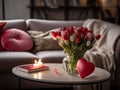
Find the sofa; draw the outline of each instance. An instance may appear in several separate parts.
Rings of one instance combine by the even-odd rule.
[[[43,63],[62,63],[63,58],[67,55],[65,53],[62,48],[61,50],[59,47],[59,49],[55,48],[57,49],[51,49],[39,50],[35,52],[29,51],[1,51],[0,54],[0,88],[3,89],[18,89],[19,78],[12,74],[12,68],[18,65],[22,64],[33,63],[33,60],[37,59],[42,58]],[[107,22],[100,20],[94,19],[90,19],[82,21],[81,20],[75,21],[66,21],[48,20],[30,19],[25,20],[23,19],[19,19],[15,20],[1,20],[0,22],[4,22],[3,21],[7,22],[3,29],[4,30],[10,29],[12,28],[16,28],[22,30],[26,32],[31,31],[42,31],[43,33],[57,28],[75,26],[83,26],[85,22],[90,21],[88,20],[93,20],[102,22],[106,24],[106,23],[113,26],[118,27],[114,29],[120,29],[119,25],[117,25]],[[119,62],[120,56],[120,34],[119,35],[119,39],[118,37],[114,45],[114,56],[116,68],[114,74],[114,80],[111,79],[111,88],[116,88],[116,90],[119,90],[120,88],[119,84],[120,82],[120,76],[119,78],[120,72],[120,60]],[[39,88],[72,88],[72,86],[66,85],[68,86],[62,85],[56,85],[41,83],[31,81],[23,79],[22,80],[21,82],[23,90],[24,89]],[[120,32],[120,30],[118,31]]]

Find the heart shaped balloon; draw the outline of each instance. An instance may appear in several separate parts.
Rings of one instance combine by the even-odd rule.
[[[89,75],[94,71],[95,67],[93,63],[89,62],[84,58],[80,58],[77,63],[77,70],[81,78],[84,78]]]

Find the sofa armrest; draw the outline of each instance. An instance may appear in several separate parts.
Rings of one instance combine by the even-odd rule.
[[[115,54],[116,64],[119,64],[119,66],[118,66],[120,70],[120,37],[119,37],[115,44]]]
[[[6,24],[3,29],[6,30],[6,29],[15,28],[20,29],[26,31],[27,31],[27,28],[26,23],[24,19],[18,19],[14,20],[0,20],[0,22],[5,21],[6,23]]]
[[[115,84],[116,88],[119,88],[120,90],[120,84],[119,86],[120,82],[120,36],[116,42],[115,47],[115,55],[116,65],[115,78]]]
[[[82,26],[84,22],[85,21],[67,21],[53,20],[44,20],[32,19],[28,19],[26,22],[29,30],[33,30],[42,31],[44,32],[49,30],[63,27],[76,26]]]

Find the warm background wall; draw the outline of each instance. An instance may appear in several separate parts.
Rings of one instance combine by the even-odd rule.
[[[89,5],[92,1],[94,5],[96,3],[93,1],[99,1],[99,3],[97,3],[100,7],[101,5],[103,10],[104,15],[103,15],[104,17],[102,19],[110,21],[111,21],[117,21],[113,19],[119,18],[120,19],[120,14],[119,10],[118,12],[116,8],[117,7],[117,3],[115,2],[120,1],[120,0],[71,0],[67,0],[70,1],[70,5],[73,5],[73,1],[79,1],[79,3],[77,3],[78,7],[79,8],[74,7],[70,7],[69,10],[69,16],[68,20],[78,20],[90,18],[95,18],[91,15],[92,11],[90,9],[89,12],[90,10],[89,15],[89,17],[84,17],[86,16],[82,13],[79,12],[83,9],[80,9],[81,6],[86,6],[87,2],[88,1],[89,3]],[[26,19],[31,18],[30,12],[31,13],[30,9],[32,9],[28,6],[30,6],[30,2],[31,0],[4,0],[5,5],[5,19]],[[63,8],[58,10],[57,8],[54,9],[53,7],[48,9],[42,10],[46,12],[47,18],[43,17],[40,16],[40,7],[38,6],[43,5],[42,1],[50,1],[48,0],[33,0],[36,3],[34,4],[38,7],[36,7],[33,9],[37,8],[34,13],[34,17],[32,18],[46,19],[59,20],[57,19],[64,20],[65,20],[64,15],[64,10]],[[0,20],[4,19],[3,18],[2,13],[2,2],[3,0],[0,0]],[[66,0],[54,0],[57,1],[58,6],[59,5],[63,5],[64,8],[64,1]],[[110,13],[109,15],[106,11],[105,13],[106,8],[107,10],[109,9]],[[96,11],[98,11],[97,9],[96,7]],[[100,18],[98,19],[101,19],[101,15]],[[87,9],[85,10],[84,11],[88,10]],[[87,8],[89,9],[91,8]],[[36,11],[37,9],[37,13]],[[120,20],[118,21],[120,22]],[[117,22],[113,22],[115,23]],[[93,11],[94,13],[94,10]],[[84,15],[81,15],[82,14]]]
[[[31,0],[4,0],[5,4],[5,19],[18,19],[16,18],[21,19],[25,19],[30,18],[30,14],[29,16],[30,11],[27,7],[28,4],[29,6],[29,1]],[[0,0],[0,19],[2,19],[2,0]]]

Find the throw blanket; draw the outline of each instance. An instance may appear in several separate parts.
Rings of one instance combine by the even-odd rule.
[[[88,59],[89,61],[94,63],[95,65],[96,66],[104,69],[112,73],[114,70],[115,72],[115,66],[114,51],[114,46],[117,39],[120,35],[120,27],[116,25],[106,22],[104,22],[100,20],[96,20],[92,19],[93,20],[88,20],[84,23],[83,27],[85,27],[89,28],[89,29],[94,31],[95,34],[98,34],[98,32],[101,36],[100,40],[98,40],[92,49],[87,51],[84,57]]]
[[[116,67],[115,64],[114,53],[114,49],[115,43],[118,37],[120,37],[120,27],[114,24],[113,24],[99,20],[92,19],[88,19],[88,21],[87,19],[83,25],[83,27],[87,27],[88,29],[93,30],[95,34],[100,34],[101,36],[101,38],[95,43],[94,47],[86,52],[84,56],[86,59],[95,64],[96,67],[99,67],[104,69],[110,72],[112,76],[113,81],[114,79],[114,72]],[[74,90],[90,90],[90,86],[83,86],[75,85],[77,86],[73,86]],[[106,85],[104,82],[104,86],[103,86],[105,90],[109,90],[109,82],[106,82]]]

